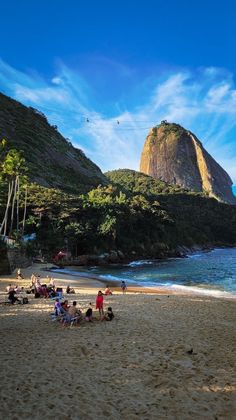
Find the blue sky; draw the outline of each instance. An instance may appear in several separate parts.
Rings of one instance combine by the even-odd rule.
[[[146,136],[150,128],[164,119],[181,124],[195,133],[209,152],[227,171],[236,186],[236,58],[235,54],[236,32],[235,18],[236,8],[233,1],[228,0],[216,2],[208,0],[191,3],[185,0],[107,1],[103,0],[86,2],[71,0],[20,0],[9,0],[0,6],[1,23],[0,32],[0,90],[28,105],[34,106],[44,112],[50,123],[57,125],[59,130],[104,170],[123,168],[138,169],[141,151]]]

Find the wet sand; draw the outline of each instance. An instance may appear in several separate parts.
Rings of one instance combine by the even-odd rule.
[[[4,419],[107,419],[210,419],[236,419],[236,301],[218,298],[194,295],[170,294],[169,290],[151,290],[145,294],[143,288],[128,288],[128,293],[124,295],[114,287],[112,296],[104,297],[105,307],[112,306],[116,318],[111,322],[101,322],[97,320],[72,327],[64,327],[58,322],[52,322],[50,315],[53,310],[53,302],[49,299],[35,299],[30,295],[30,303],[26,305],[0,305],[0,323],[1,341],[0,354],[1,376],[0,417]],[[89,302],[95,303],[97,290],[104,290],[104,284],[93,279],[86,278],[76,279],[66,275],[56,274],[55,284],[64,288],[68,283],[77,290],[75,295],[65,295],[71,302],[76,299],[83,311],[87,309]],[[38,265],[22,271],[26,279],[17,282],[20,286],[29,284],[29,278],[32,271],[37,272],[45,278],[48,273],[41,270],[42,266]],[[8,283],[16,283],[14,276],[10,278],[0,277],[0,301],[5,302],[4,289]],[[94,311],[95,319],[99,315]]]

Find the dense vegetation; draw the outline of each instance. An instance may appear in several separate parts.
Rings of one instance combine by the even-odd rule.
[[[141,194],[147,197],[154,197],[159,194],[165,193],[166,194],[170,193],[183,192],[189,192],[183,188],[176,185],[170,185],[164,181],[155,179],[152,177],[143,173],[132,170],[126,169],[118,169],[120,170],[115,170],[105,173],[106,176],[112,184],[117,186],[127,194]]]
[[[168,185],[164,181],[156,180],[149,176],[135,171],[127,170],[110,171],[106,175],[113,184],[120,188],[127,194],[132,194],[137,193],[142,195],[151,205],[158,202],[160,207],[165,211],[173,222],[172,226],[165,229],[164,240],[167,244],[169,248],[174,248],[179,245],[191,246],[195,244],[203,245],[206,244],[236,244],[236,207],[222,203],[201,193],[190,192],[173,185]]]
[[[27,210],[25,229],[26,234],[36,233],[36,240],[27,243],[27,251],[36,255],[40,249],[43,255],[49,258],[53,257],[59,250],[63,249],[70,252],[73,258],[82,254],[98,254],[112,250],[120,250],[128,257],[157,257],[174,254],[179,245],[190,247],[196,244],[203,246],[211,244],[226,245],[235,245],[236,229],[236,211],[235,207],[220,203],[214,199],[210,199],[199,194],[183,192],[177,189],[167,193],[166,189],[171,187],[152,179],[134,171],[124,170],[111,172],[108,174],[111,185],[96,188],[83,195],[70,195],[55,189],[49,189],[33,184],[28,185]],[[20,203],[21,221],[24,205],[23,194]],[[151,192],[147,189],[147,185],[151,185]],[[1,207],[1,217],[3,213],[3,207]]]

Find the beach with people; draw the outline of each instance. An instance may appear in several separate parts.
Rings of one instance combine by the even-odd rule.
[[[45,271],[45,264],[35,264],[29,268],[20,270],[23,278],[16,278],[16,272],[8,277],[0,277],[1,357],[1,387],[0,408],[1,418],[14,419],[49,419],[53,418],[64,419],[136,419],[234,419],[236,410],[236,378],[235,374],[236,362],[236,300],[190,293],[176,292],[166,289],[147,289],[137,286],[128,286],[124,295],[119,283],[110,284],[89,278]],[[81,316],[77,323],[65,323],[55,320],[55,306],[56,298],[43,295],[38,298],[32,293],[27,294],[28,304],[8,303],[7,286],[17,284],[19,291],[15,296],[21,296],[20,289],[29,290],[33,272],[40,284],[50,283],[63,292],[59,301],[66,308],[73,308],[73,301]],[[96,305],[98,291],[102,291],[102,315],[100,303]],[[65,293],[68,285],[73,288],[75,293]],[[107,287],[113,294],[104,294]],[[109,316],[111,307],[114,316]]]

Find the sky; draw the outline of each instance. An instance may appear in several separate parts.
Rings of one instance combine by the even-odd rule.
[[[104,171],[121,168],[139,169],[140,156],[145,139],[150,129],[164,119],[178,123],[195,133],[206,149],[229,174],[236,186],[236,59],[235,51],[236,37],[236,4],[233,0],[217,1],[209,0],[194,2],[183,0],[122,0],[115,2],[104,0],[86,2],[79,0],[9,0],[0,2],[0,91],[20,101],[26,105],[35,107],[43,112],[51,124],[57,125],[59,131],[90,158]]]

